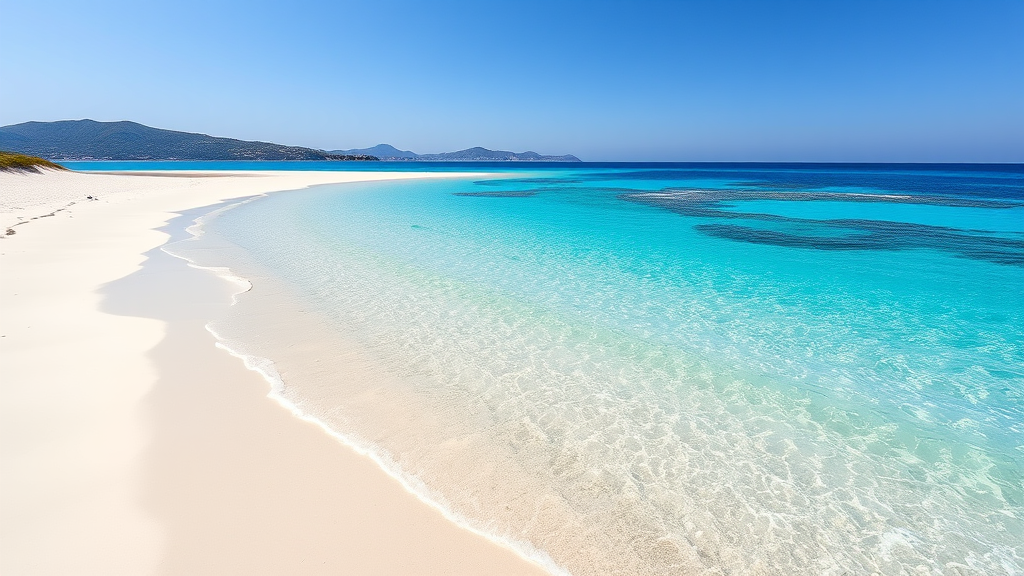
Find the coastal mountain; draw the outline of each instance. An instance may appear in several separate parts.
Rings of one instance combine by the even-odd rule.
[[[75,120],[51,122],[30,122],[0,127],[0,149],[57,160],[378,160],[370,155],[333,154],[320,150],[255,141],[248,141],[154,128],[128,121],[112,122],[99,122],[91,120]]]
[[[256,141],[249,141],[155,128],[129,121],[101,122],[86,119],[49,122],[28,122],[0,127],[0,149],[55,160],[359,160],[420,161],[447,162],[486,161],[496,162],[509,161],[580,162],[572,155],[548,156],[529,151],[520,153],[491,150],[479,147],[439,154],[419,154],[384,144],[362,149],[328,151]]]
[[[417,159],[419,155],[410,151],[400,150],[388,144],[380,144],[371,148],[329,151],[333,154],[356,155],[362,154],[375,156],[383,160],[413,160]]]
[[[443,162],[489,161],[493,162],[512,161],[568,162],[581,162],[578,158],[572,155],[563,155],[557,156],[543,155],[530,151],[518,153],[506,151],[495,151],[480,147],[476,147],[453,152],[434,154],[417,154],[413,152],[400,150],[388,144],[380,144],[371,148],[333,151],[332,153],[345,154],[369,154],[388,161],[420,161]]]
[[[529,151],[518,153],[506,151],[494,151],[479,147],[454,152],[420,155],[416,160],[427,161],[531,161],[554,162],[581,162],[576,156],[568,155],[553,156],[549,155],[541,155],[535,152]]]

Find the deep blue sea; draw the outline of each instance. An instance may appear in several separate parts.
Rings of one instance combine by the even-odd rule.
[[[488,176],[335,185],[270,195],[207,218],[198,246],[178,249],[208,266],[227,266],[254,283],[233,314],[212,326],[236,349],[274,362],[291,404],[370,452],[412,489],[471,526],[571,574],[1024,574],[1024,165],[573,164],[539,165],[329,163],[329,167],[494,172]],[[236,164],[176,163],[182,169],[253,168]],[[119,164],[94,169],[153,169]]]

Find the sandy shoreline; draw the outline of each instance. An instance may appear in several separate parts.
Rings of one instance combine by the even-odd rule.
[[[342,573],[375,574],[544,574],[542,570],[514,553],[445,520],[439,512],[416,499],[374,464],[267,399],[267,382],[216,347],[204,324],[230,303],[231,285],[160,251],[171,229],[180,231],[203,208],[227,199],[332,182],[419,177],[416,173],[260,172],[217,177],[90,174],[0,175],[0,225],[17,233],[0,241],[3,283],[0,304],[0,394],[0,572],[7,574],[287,574]]]

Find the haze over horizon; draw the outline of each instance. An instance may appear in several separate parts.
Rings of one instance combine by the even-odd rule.
[[[809,2],[517,3],[516,9],[449,1],[444,4],[312,2],[283,6],[265,2],[181,2],[166,6],[107,1],[86,5],[58,0],[45,6],[0,0],[0,49],[7,55],[7,82],[0,83],[0,124],[71,119],[129,120],[161,128],[330,150],[364,148],[383,143],[425,154],[471,147],[575,155],[586,161],[763,161],[1024,162],[1024,4],[1018,1],[825,4]]]

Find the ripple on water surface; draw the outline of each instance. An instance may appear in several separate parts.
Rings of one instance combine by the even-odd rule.
[[[291,401],[327,425],[380,451],[434,499],[477,528],[549,554],[552,561],[576,574],[738,573],[743,574],[1019,574],[1024,572],[1024,296],[1024,225],[1004,216],[1023,208],[1019,173],[931,172],[837,169],[832,172],[715,167],[714,171],[681,169],[650,172],[602,169],[511,174],[500,180],[380,183],[272,195],[214,218],[201,241],[173,248],[253,278],[254,289],[217,328],[251,351],[276,361]],[[855,218],[843,218],[843,203],[861,206]]]

